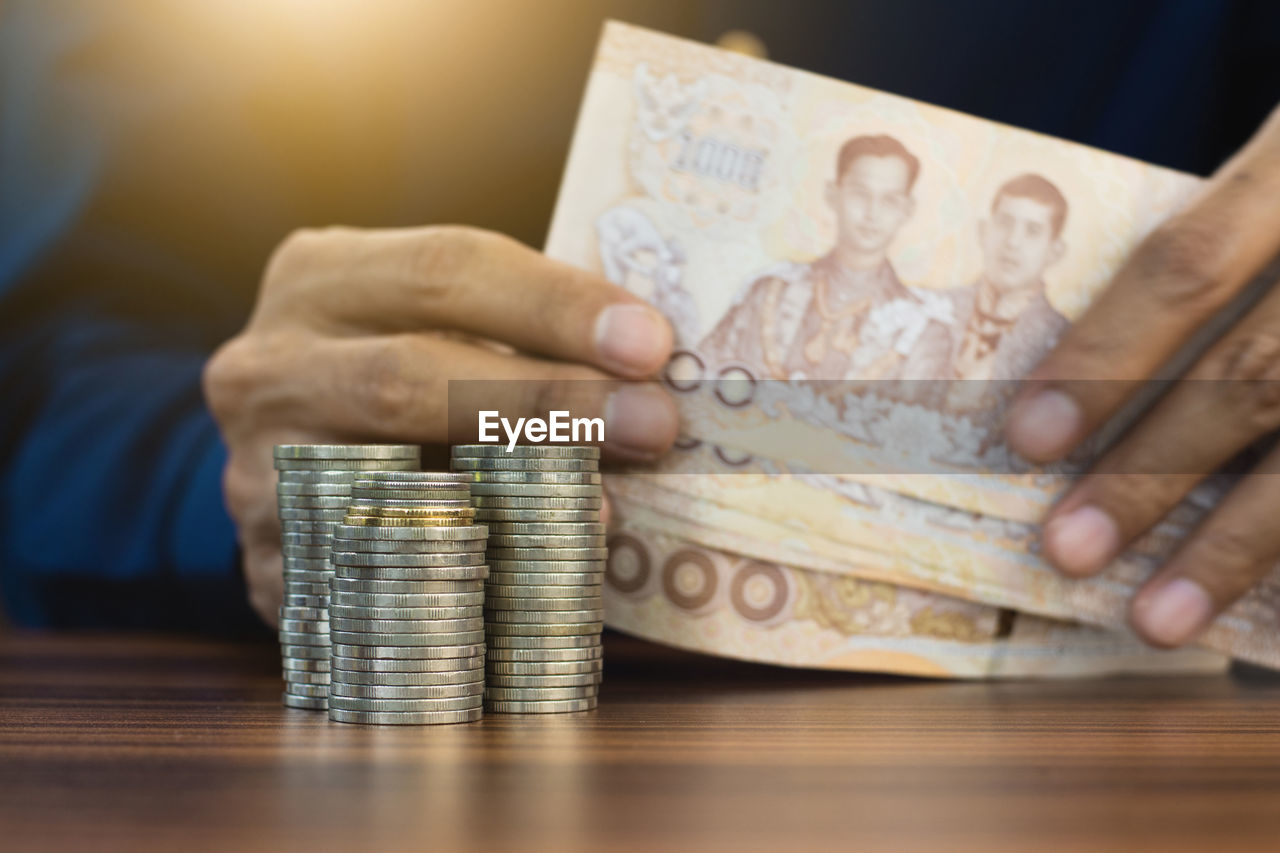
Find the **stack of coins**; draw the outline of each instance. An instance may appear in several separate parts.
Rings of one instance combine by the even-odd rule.
[[[283,704],[297,708],[321,710],[326,709],[329,679],[329,580],[333,574],[329,559],[332,531],[345,515],[353,480],[361,470],[416,470],[420,465],[420,448],[416,445],[279,445],[274,448],[274,463],[278,473],[278,510],[282,528],[284,599],[279,614],[284,686]]]
[[[487,641],[485,706],[488,711],[514,713],[555,713],[595,708],[602,671],[602,584],[606,554],[604,529],[599,517],[602,500],[597,448],[570,446],[517,446],[511,451],[496,445],[462,445],[452,448],[452,467],[470,476],[472,501],[478,518],[489,526],[487,559],[490,568],[485,597],[485,620]]]
[[[330,596],[331,680],[329,687],[329,716],[337,722],[373,724],[428,724],[470,722],[483,715],[484,659],[484,598],[486,527],[475,523],[466,478],[456,474],[429,472],[369,474],[355,481],[345,522],[335,530],[332,555],[334,570]]]

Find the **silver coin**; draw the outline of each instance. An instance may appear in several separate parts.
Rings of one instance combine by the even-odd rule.
[[[484,564],[484,550],[478,549],[462,552],[434,553],[378,553],[356,552],[340,549],[332,555],[333,566],[371,566],[385,568],[408,568],[429,567],[472,566]]]
[[[287,644],[281,643],[281,649],[282,659],[328,661],[330,653],[330,646],[326,643],[322,645],[314,644]]]
[[[485,622],[479,615],[467,618],[449,619],[406,619],[402,620],[333,618],[330,621],[334,631],[418,635],[418,634],[441,633],[453,634],[472,631],[483,631]]]
[[[572,598],[543,598],[532,596],[512,598],[504,598],[493,596],[487,596],[483,609],[487,611],[515,611],[519,610],[540,611],[549,611],[589,610],[603,612],[603,601],[601,595]]]
[[[490,521],[527,523],[531,522],[554,523],[600,523],[600,509],[564,510],[542,509],[503,509],[483,508],[476,511],[475,520],[479,523],[486,523]]]
[[[420,446],[407,444],[284,444],[273,446],[273,458],[287,460],[297,459],[316,460],[339,459],[380,460],[420,460]]]
[[[597,686],[602,682],[602,672],[591,672],[568,674],[543,674],[518,676],[492,673],[486,673],[486,685],[490,688],[503,688],[533,690],[549,688],[561,688]]]
[[[335,681],[330,687],[330,699],[337,697],[359,699],[392,700],[439,700],[483,695],[485,683],[481,680],[458,684],[423,685],[417,686],[406,685],[352,684]]]
[[[482,594],[483,588],[482,584],[474,580],[445,581],[356,580],[338,577],[331,582],[333,595],[357,594],[402,595],[418,596],[423,595],[470,595],[478,592]]]
[[[330,610],[330,618],[337,619],[381,620],[450,620],[483,617],[483,606],[478,605],[466,606],[420,608],[386,607],[371,607],[340,605],[333,605]]]
[[[595,471],[531,471],[509,470],[499,471],[474,469],[464,473],[470,476],[470,483],[568,485],[598,485],[602,483],[602,475]]]
[[[337,662],[351,659],[360,660],[393,660],[397,661],[460,660],[483,656],[485,652],[484,642],[473,642],[454,645],[409,647],[393,644],[354,644],[339,642],[333,646],[333,662]]]
[[[463,481],[456,472],[434,471],[413,471],[404,473],[383,470],[379,471],[371,471],[359,478],[369,484],[376,484],[384,482],[411,482],[417,484],[455,484]]]
[[[323,595],[292,595],[286,594],[283,599],[283,606],[288,607],[300,607],[327,608],[330,604],[330,600],[329,596]]]
[[[511,663],[567,663],[591,663],[603,665],[603,646],[564,648],[488,648],[486,666],[496,666]]]
[[[455,633],[437,632],[424,632],[404,633],[334,630],[330,634],[333,644],[398,647],[462,646],[485,644],[485,630],[475,630]]]
[[[316,698],[328,698],[329,685],[316,685],[287,683],[285,692],[290,695],[294,696]]]
[[[544,586],[551,587],[569,587],[597,591],[602,585],[605,572],[601,569],[590,572],[537,572],[531,573],[490,571],[486,588],[492,587],[498,590],[502,588],[518,588],[533,589]]]
[[[494,559],[488,561],[491,569],[494,573],[532,575],[561,574],[591,574],[606,571],[606,561],[602,559],[574,561],[544,559],[540,560],[514,560]],[[556,583],[547,579],[546,583]]]
[[[326,584],[334,575],[334,572],[312,572],[297,570],[285,570],[282,575],[285,581],[295,583]]]
[[[603,629],[603,621],[593,621],[580,623],[541,623],[525,622],[521,623],[491,622],[486,623],[486,635],[491,638],[502,636],[547,637],[574,637],[597,634]]]
[[[294,545],[284,544],[281,549],[282,555],[286,557],[297,557],[315,559],[328,559],[331,548],[317,545]]]
[[[290,658],[286,657],[282,659],[282,669],[286,671],[319,672],[324,672],[326,673],[330,671],[331,663],[328,657],[319,659],[297,658]]]
[[[492,609],[486,605],[484,609],[484,618],[488,627],[498,624],[544,625],[582,624],[602,621],[604,616],[603,608],[576,610],[504,610]]]
[[[332,535],[323,533],[294,533],[284,532],[282,536],[282,545],[289,546],[301,546],[330,547],[332,542]]]
[[[499,443],[474,443],[454,445],[451,449],[451,455],[455,457],[462,456],[487,457],[600,459],[600,447],[586,445],[517,445],[512,447]]]
[[[286,534],[291,533],[332,535],[336,526],[341,522],[334,521],[313,520],[286,520],[281,522],[281,531]]]
[[[473,494],[471,500],[477,510],[488,509],[528,509],[543,510],[547,509],[584,510],[599,509],[602,503],[602,498],[598,496],[590,497],[527,497],[480,494]]]
[[[294,509],[345,509],[351,502],[350,495],[333,496],[313,495],[300,495],[278,494],[277,499],[278,507]]]
[[[350,471],[354,473],[371,473],[377,471],[414,471],[419,463],[415,460],[330,459],[320,460],[292,459],[275,459],[274,463],[277,470],[284,471]]]
[[[330,638],[328,633],[301,632],[277,631],[279,642],[283,645],[306,646],[306,645],[326,647],[330,646]]]
[[[335,540],[347,542],[363,542],[367,540],[432,540],[461,541],[484,540],[487,536],[487,528],[483,525],[470,525],[454,527],[368,527],[348,525],[342,525],[335,533]]]
[[[486,585],[485,595],[487,600],[502,602],[510,600],[569,601],[585,597],[600,601],[602,584],[584,585],[498,585],[490,583]],[[494,609],[510,609],[496,605]]]
[[[487,557],[492,562],[540,561],[581,561],[604,560],[608,557],[608,549],[603,547],[585,548],[564,548],[542,547],[525,548],[515,547],[489,547],[487,551]]]
[[[416,489],[410,488],[400,489],[384,487],[361,487],[352,489],[350,499],[354,502],[379,504],[384,501],[413,502],[427,500],[469,500],[470,492],[468,487],[464,485],[448,488]]]
[[[283,560],[284,569],[288,570],[307,571],[324,571],[329,570],[330,563],[328,557],[320,558],[309,558],[287,557]]]
[[[362,711],[399,712],[458,711],[482,706],[481,695],[439,699],[374,699],[339,696],[330,697],[329,704],[330,709]]]
[[[327,634],[329,627],[327,622],[320,620],[309,620],[279,619],[279,629],[281,633]]]
[[[323,584],[319,583],[309,583],[290,581],[286,576],[285,581],[284,591],[286,599],[293,596],[316,596],[327,595],[329,592],[329,585],[327,581]]]
[[[397,675],[433,677],[455,673],[470,672],[484,667],[484,656],[475,656],[463,658],[434,658],[402,659],[354,658],[334,656],[332,660],[332,669],[336,677],[349,681],[355,676],[378,678]]]
[[[278,470],[277,486],[303,486],[334,485],[349,488],[359,472],[350,470],[339,471],[329,470]]]
[[[385,595],[362,593],[335,592],[328,605],[334,607],[374,608],[461,608],[483,605],[485,595],[483,591],[449,594],[403,594]]]
[[[515,687],[497,687],[487,688],[484,692],[486,700],[499,701],[559,701],[595,697],[599,689],[593,685],[572,687],[523,688]]]
[[[301,684],[315,686],[326,686],[330,684],[330,673],[327,671],[317,672],[290,670],[284,670],[283,674],[285,683],[289,685]]]
[[[284,693],[282,699],[284,705],[292,708],[308,710],[323,710],[327,709],[327,696],[323,698],[315,698],[296,696]]]
[[[606,534],[606,526],[598,522],[559,523],[553,522],[503,522],[495,521],[487,524],[491,542],[496,535],[581,536],[594,536]]]
[[[602,494],[602,486],[591,484],[520,484],[473,482],[470,486],[470,491],[473,498],[478,495],[488,496],[582,498],[599,498]]]
[[[576,459],[490,458],[453,456],[451,460],[451,467],[456,472],[485,471],[590,472],[599,471],[597,460]]]
[[[589,697],[580,699],[560,701],[532,701],[528,702],[510,701],[486,701],[484,710],[495,713],[517,713],[521,714],[538,713],[561,713],[594,710],[597,706],[597,697]]]
[[[414,725],[457,724],[479,721],[483,716],[483,708],[474,708],[461,711],[410,713],[350,711],[331,707],[329,711],[329,719],[334,722],[353,724],[374,725]]]
[[[488,575],[487,567],[483,565],[473,566],[441,567],[364,567],[336,566],[335,577],[350,580],[439,582],[448,581],[483,581]]]
[[[599,658],[590,660],[550,661],[524,662],[495,660],[486,662],[486,674],[512,677],[527,676],[557,676],[600,673],[603,668],[603,661]]]
[[[419,686],[483,683],[483,670],[475,667],[461,670],[430,672],[370,672],[338,670],[333,673],[333,682],[350,685]]]
[[[279,481],[276,488],[278,497],[290,496],[309,497],[349,498],[351,491],[350,485],[343,483],[304,483]]]
[[[399,554],[403,555],[422,554],[454,554],[484,551],[485,539],[449,540],[413,540],[409,539],[389,540],[351,540],[345,539],[336,541],[333,550],[335,555],[340,552],[348,554]]]
[[[501,655],[504,650],[566,650],[580,651],[586,649],[602,647],[601,636],[597,631],[583,635],[553,636],[532,636],[516,634],[505,635],[494,634],[486,638],[486,645],[490,656],[496,651]]]
[[[278,509],[278,516],[281,521],[293,520],[319,522],[342,522],[346,514],[345,508],[339,509],[293,509],[282,507]]]
[[[278,611],[278,617],[282,619],[301,620],[312,620],[327,619],[328,608],[285,606],[281,606]]]
[[[487,540],[489,549],[516,548],[549,548],[553,549],[574,548],[606,548],[606,535],[565,535],[561,534],[549,535],[525,534],[495,534],[491,532]]]

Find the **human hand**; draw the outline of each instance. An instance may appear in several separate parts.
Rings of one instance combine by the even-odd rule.
[[[215,352],[204,372],[204,392],[230,452],[223,482],[227,504],[238,530],[251,603],[264,620],[275,625],[283,586],[272,447],[279,443],[378,442],[442,444],[449,440],[449,380],[508,380],[486,390],[486,402],[510,419],[564,408],[577,417],[605,417],[607,452],[632,459],[658,456],[674,442],[677,426],[674,403],[654,385],[579,381],[648,378],[666,362],[672,345],[668,322],[644,301],[594,275],[560,264],[504,236],[460,226],[376,231],[337,229],[297,232],[280,245],[267,265],[254,311],[245,329]]]
[[[1106,289],[1031,375],[1010,412],[1005,435],[1014,451],[1037,463],[1061,459],[1095,431],[1217,311],[1229,303],[1280,249],[1280,112],[1277,108],[1250,142],[1219,169],[1189,208],[1155,230],[1130,257]],[[1181,382],[1108,452],[1049,512],[1043,528],[1043,554],[1069,576],[1089,576],[1099,571],[1135,539],[1165,516],[1201,479],[1260,438],[1280,429],[1280,288],[1274,288],[1200,359]],[[1134,596],[1129,618],[1136,631],[1153,645],[1175,647],[1192,640],[1222,611],[1256,584],[1280,559],[1280,449],[1261,461]]]

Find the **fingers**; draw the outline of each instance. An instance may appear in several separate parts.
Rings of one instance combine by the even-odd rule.
[[[278,366],[283,373],[297,378],[285,394],[261,403],[270,407],[263,419],[305,423],[362,440],[410,441],[428,444],[474,441],[478,409],[496,410],[510,420],[563,409],[576,418],[603,418],[606,449],[613,455],[633,459],[651,459],[669,449],[677,434],[677,414],[671,398],[654,384],[617,381],[591,368],[500,353],[427,334],[325,340],[297,358],[306,364]]]
[[[1047,517],[1044,529],[1044,554],[1049,561],[1069,575],[1086,575],[1098,572],[1134,540],[1176,506],[1202,477],[1217,469],[1258,438],[1280,427],[1280,293],[1279,289],[1268,296],[1243,322],[1209,351],[1181,382],[1059,502]]]
[[[1062,458],[1118,409],[1136,387],[1169,359],[1192,332],[1229,301],[1280,247],[1280,112],[1276,110],[1250,143],[1217,172],[1198,199],[1184,212],[1154,231],[1137,249],[1081,319],[1068,330],[1057,347],[1027,379],[1031,380],[1010,410],[1005,433],[1011,447],[1026,458],[1041,462]]]
[[[593,274],[556,262],[503,235],[462,227],[431,227],[372,231],[341,229],[295,235],[279,250],[269,267],[258,314],[263,318],[298,321],[339,334],[450,329],[505,342],[521,350],[555,359],[593,365],[621,376],[639,378],[653,375],[669,357],[673,339],[670,326],[659,312],[629,292]]]
[[[1196,638],[1213,619],[1267,575],[1280,560],[1280,525],[1276,525],[1276,507],[1280,505],[1280,451],[1274,452],[1234,490],[1171,559],[1139,592],[1131,605],[1130,620],[1135,630],[1150,643],[1164,647],[1180,646]]]

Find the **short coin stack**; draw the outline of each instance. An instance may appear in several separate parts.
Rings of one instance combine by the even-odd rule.
[[[330,670],[329,597],[331,534],[348,507],[352,481],[361,470],[415,470],[420,467],[420,448],[416,445],[279,445],[274,448],[274,464],[279,473],[277,487],[279,516],[282,524],[284,599],[279,614],[283,672],[285,684],[283,704],[297,708],[322,710],[326,708]]]
[[[426,472],[368,474],[354,482],[349,510],[333,538],[330,616],[332,667],[328,701],[331,721],[373,724],[424,724],[470,722],[483,714],[485,632],[483,616],[486,528],[476,523],[466,479],[458,474]]]
[[[527,446],[461,445],[452,448],[452,468],[469,476],[476,518],[489,526],[487,558],[490,570],[485,595],[485,619],[487,643],[485,705],[490,712],[551,713],[594,709],[602,673],[602,583],[607,552],[600,510],[602,499],[597,448],[572,446]]]

